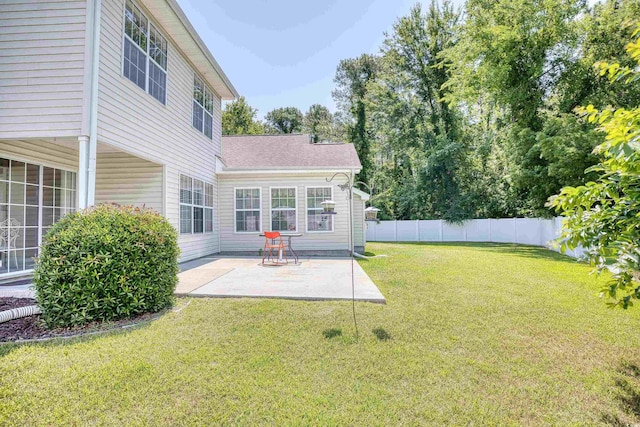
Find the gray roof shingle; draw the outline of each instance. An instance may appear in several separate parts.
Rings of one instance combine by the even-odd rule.
[[[313,144],[309,142],[309,135],[303,134],[280,134],[276,135],[256,135],[222,136],[222,160],[226,166],[224,170],[254,170],[293,169],[361,169],[361,164],[353,144],[342,143],[320,144]]]

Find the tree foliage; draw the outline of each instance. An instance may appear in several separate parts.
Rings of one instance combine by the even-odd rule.
[[[456,221],[472,217],[549,216],[554,213],[544,203],[564,186],[578,186],[595,177],[593,172],[584,172],[598,160],[591,151],[604,139],[593,124],[579,119],[573,112],[576,105],[591,101],[598,109],[608,105],[630,105],[640,99],[637,89],[612,82],[593,71],[593,65],[599,57],[628,66],[632,60],[628,53],[615,51],[612,46],[623,46],[630,33],[627,22],[640,16],[640,0],[609,0],[588,8],[585,1],[561,0],[467,0],[463,14],[448,1],[434,2],[427,8],[417,5],[405,16],[400,18],[385,38],[378,55],[367,55],[341,62],[337,69],[334,95],[338,108],[337,117],[345,118],[348,140],[356,145],[365,169],[363,175],[376,189],[375,203],[382,209],[381,217],[401,219],[422,218],[441,218]]]
[[[566,218],[562,240],[565,247],[573,248],[583,244],[589,259],[599,271],[607,269],[612,270],[612,276],[601,293],[609,299],[609,306],[627,308],[640,298],[640,200],[640,102],[632,109],[611,107],[600,110],[591,105],[580,110],[590,122],[597,123],[606,135],[605,141],[596,147],[595,153],[600,157],[600,162],[589,170],[600,174],[598,179],[577,187],[566,187],[550,201],[550,205]],[[640,69],[615,63],[601,63],[601,76],[606,76],[611,82],[631,87],[640,84]],[[640,38],[636,38],[625,49],[640,67]],[[635,34],[640,33],[640,24]]]
[[[288,134],[300,132],[303,130],[303,123],[304,119],[303,115],[299,109],[295,107],[284,107],[282,108],[277,108],[267,113],[265,117],[267,123],[268,129],[274,133]]]
[[[372,160],[371,147],[373,136],[368,125],[366,99],[369,83],[376,79],[379,67],[379,59],[374,55],[364,54],[356,58],[343,60],[339,63],[334,80],[336,87],[332,94],[337,104],[341,110],[348,142],[354,144],[362,165],[362,169],[357,178],[364,182],[368,182],[372,167]]]
[[[244,97],[239,97],[238,99],[231,102],[226,105],[222,113],[222,135],[229,135],[256,134],[261,134],[265,133],[264,125],[260,121],[256,119],[257,110],[248,105]]]
[[[379,71],[376,79],[369,84],[368,103],[371,126],[376,136],[376,169],[373,180],[377,189],[382,192],[379,202],[384,205],[386,213],[402,218],[442,218],[459,221],[469,214],[461,197],[457,171],[464,163],[463,157],[464,143],[460,135],[460,115],[444,100],[447,90],[444,86],[450,77],[450,70],[441,63],[440,54],[457,42],[455,33],[460,15],[447,0],[441,7],[433,2],[426,12],[419,4],[413,7],[408,16],[400,18],[382,45]]]
[[[324,139],[331,139],[334,134],[333,128],[334,126],[334,120],[333,116],[327,107],[319,104],[312,104],[305,114],[304,119],[304,131],[309,134],[316,143]]]

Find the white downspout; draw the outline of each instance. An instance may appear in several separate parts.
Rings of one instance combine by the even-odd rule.
[[[90,103],[90,125],[88,161],[87,173],[88,177],[87,206],[95,205],[96,173],[97,141],[98,107],[99,73],[100,46],[101,26],[101,0],[93,0],[94,6],[92,50],[92,72]]]
[[[88,0],[87,5],[87,20],[85,41],[87,45],[85,49],[85,57],[89,58],[88,65],[85,69],[85,93],[83,111],[82,135],[78,138],[79,148],[78,181],[78,207],[82,209],[95,204],[96,165],[97,147],[98,80],[99,68],[99,58],[101,15],[101,0]]]

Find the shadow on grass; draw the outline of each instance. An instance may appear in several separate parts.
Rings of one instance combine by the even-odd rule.
[[[392,338],[391,336],[385,329],[381,328],[376,328],[372,330],[373,333],[379,341],[387,341],[391,339]]]
[[[329,339],[343,335],[341,329],[330,328],[323,331],[323,333],[322,333],[325,338]]]
[[[537,246],[520,244],[506,243],[470,242],[374,242],[377,244],[384,243],[399,244],[410,246],[456,247],[463,248],[476,248],[485,252],[531,258],[562,262],[578,262],[576,259],[560,253],[555,252],[549,249]]]
[[[623,420],[615,413],[602,415],[601,419],[605,424],[613,426],[627,426],[631,424],[635,425],[640,422],[640,368],[637,364],[628,362],[623,362],[617,370],[619,377],[615,379],[616,394],[616,398],[620,411],[631,420]]]

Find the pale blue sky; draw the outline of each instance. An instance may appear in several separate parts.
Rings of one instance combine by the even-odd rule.
[[[304,113],[312,103],[321,103],[334,110],[331,92],[336,68],[340,60],[378,51],[385,31],[389,31],[397,18],[407,13],[416,0],[320,0],[313,2],[297,0],[177,0],[189,19],[241,95],[245,96],[249,104],[258,109],[258,115],[261,119],[266,113],[276,107],[296,106]],[[456,0],[455,4],[462,4],[463,0]]]

